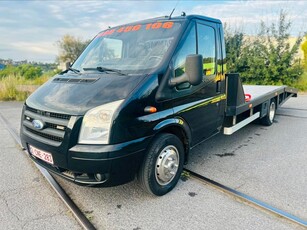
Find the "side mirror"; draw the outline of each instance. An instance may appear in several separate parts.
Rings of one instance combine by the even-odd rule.
[[[189,55],[186,57],[185,68],[185,72],[182,76],[175,78],[170,79],[169,84],[172,87],[185,82],[189,82],[190,84],[195,86],[200,84],[202,82],[203,74],[203,65],[202,61],[203,61],[202,55],[196,54],[191,54],[193,55]]]
[[[203,76],[203,59],[202,55],[196,54],[195,55],[191,55],[187,56],[185,65],[186,73],[188,76],[188,82],[192,85],[198,85],[202,82]]]

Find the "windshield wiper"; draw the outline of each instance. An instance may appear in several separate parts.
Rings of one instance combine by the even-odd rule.
[[[61,74],[68,73],[66,72],[71,71],[77,74],[81,74],[79,70],[77,69],[75,69],[71,67],[69,67],[69,68],[65,70],[60,73]]]
[[[70,67],[67,69],[77,74],[80,74],[80,70],[75,69],[71,67]]]
[[[95,68],[83,68],[84,71],[92,70],[96,70],[102,72],[113,72],[117,73],[121,75],[126,75],[126,74],[120,71],[120,70],[108,68],[99,66]]]

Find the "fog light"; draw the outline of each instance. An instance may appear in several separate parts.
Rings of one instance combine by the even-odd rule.
[[[95,174],[94,175],[95,180],[99,182],[103,180],[104,180],[105,176],[99,173]]]

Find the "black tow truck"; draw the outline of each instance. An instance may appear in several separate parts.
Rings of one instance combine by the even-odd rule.
[[[242,86],[239,74],[226,74],[226,57],[222,24],[220,20],[198,15],[176,17],[161,17],[132,23],[108,29],[99,33],[78,58],[67,70],[55,76],[33,93],[26,101],[23,108],[21,123],[21,138],[23,146],[27,149],[31,159],[52,173],[56,174],[80,185],[99,186],[113,186],[128,182],[137,177],[144,189],[150,193],[160,196],[172,190],[177,183],[192,148],[220,132],[229,135],[257,119],[264,125],[272,125],[277,108],[289,98],[297,95],[297,90],[284,86]]]

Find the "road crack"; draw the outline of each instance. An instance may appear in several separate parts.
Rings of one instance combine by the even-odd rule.
[[[1,198],[3,200],[5,205],[7,208],[7,209],[9,212],[10,213],[19,221],[17,222],[21,222],[20,217],[19,219],[18,215],[15,214],[11,209],[9,203],[5,197],[4,196],[0,196],[0,200]]]

